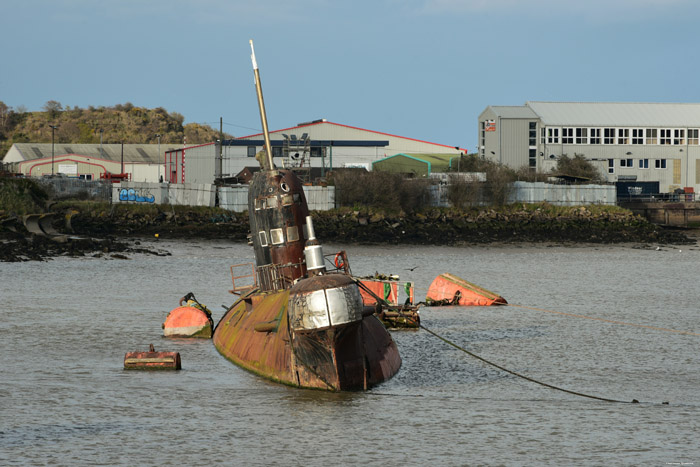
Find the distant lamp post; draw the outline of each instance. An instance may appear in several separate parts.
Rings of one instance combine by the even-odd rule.
[[[160,146],[161,134],[156,134],[155,136],[157,137],[158,141],[158,159],[160,156]],[[165,163],[166,163],[164,158],[164,173],[165,171]],[[161,183],[163,179],[163,176],[160,177]]]
[[[158,153],[160,156],[160,148],[161,136],[163,135],[159,134],[154,135],[157,137],[158,141]]]
[[[49,125],[52,129],[52,176],[54,176],[54,167],[55,147],[55,131],[58,127],[58,125]]]

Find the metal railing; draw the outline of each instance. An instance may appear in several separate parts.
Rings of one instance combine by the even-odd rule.
[[[678,193],[657,193],[635,194],[631,193],[628,195],[618,194],[617,199],[618,204],[622,203],[645,202],[649,203],[658,202],[696,202],[696,193],[690,193],[680,192]]]

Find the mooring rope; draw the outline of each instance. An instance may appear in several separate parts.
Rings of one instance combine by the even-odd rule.
[[[606,398],[587,394],[570,390],[546,383],[516,372],[508,369],[486,359],[464,348],[440,335],[421,324],[418,325],[427,332],[441,340],[447,344],[469,355],[474,358],[479,360],[500,370],[515,376],[545,387],[578,396],[602,401],[620,403],[639,403],[639,401],[635,399],[631,401],[625,401]]]
[[[640,403],[636,398],[631,401],[625,401],[601,397],[570,390],[546,383],[508,369],[484,358],[470,351],[433,331],[422,324],[417,322],[408,316],[402,313],[399,307],[393,307],[404,318],[416,324],[422,329],[441,340],[447,344],[486,364],[494,367],[504,372],[542,386],[577,396],[606,402],[623,403]],[[375,294],[360,281],[355,279],[358,286],[374,297],[378,303],[383,303],[390,307],[392,306],[385,300],[379,297]]]
[[[700,336],[700,334],[694,332],[678,330],[647,325],[638,324],[601,318],[575,314],[539,308],[516,304],[510,304],[510,303],[504,306],[516,307],[531,310],[556,314],[583,319],[595,320],[614,324],[630,326],[675,333],[689,335]]]

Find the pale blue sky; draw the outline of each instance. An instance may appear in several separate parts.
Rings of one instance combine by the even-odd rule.
[[[0,2],[0,100],[11,106],[40,111],[48,99],[70,106],[108,106],[129,102],[141,107],[161,107],[184,114],[187,122],[206,122],[217,128],[219,117],[223,117],[225,131],[240,137],[260,130],[248,40],[254,38],[271,130],[323,117],[330,121],[475,150],[477,142],[477,115],[488,105],[521,105],[527,100],[576,101],[700,102],[700,2],[693,0],[528,0],[357,0],[353,1],[303,0],[5,0]]]

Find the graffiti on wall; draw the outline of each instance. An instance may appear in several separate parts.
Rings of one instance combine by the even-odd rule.
[[[139,202],[154,203],[155,199],[154,195],[151,194],[149,190],[145,190],[130,188],[128,189],[124,188],[120,190],[119,197],[119,201],[128,201]]]

